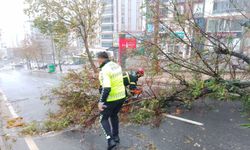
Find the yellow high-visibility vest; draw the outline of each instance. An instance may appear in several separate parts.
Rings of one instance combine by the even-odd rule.
[[[111,90],[107,99],[107,102],[110,102],[122,99],[126,97],[125,91],[125,87],[123,83],[123,75],[121,67],[117,64],[111,61],[110,61],[102,67],[100,72],[99,75],[99,79],[100,83],[103,88],[111,88]]]

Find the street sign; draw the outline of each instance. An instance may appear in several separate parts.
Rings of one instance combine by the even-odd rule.
[[[136,47],[136,39],[134,38],[119,38],[119,49],[135,49]]]
[[[172,38],[179,38],[183,39],[185,37],[185,33],[182,31],[176,31],[178,32],[171,33],[170,36]]]
[[[152,32],[154,31],[154,28],[153,24],[147,24],[147,32],[151,33]]]
[[[126,56],[126,49],[136,49],[136,38],[130,38],[120,37],[119,40],[119,58],[118,60],[121,65],[124,65],[123,61],[124,62],[125,62]]]

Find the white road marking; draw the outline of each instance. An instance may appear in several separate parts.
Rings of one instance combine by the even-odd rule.
[[[12,116],[13,117],[15,118],[20,117],[18,115],[15,111],[12,105],[10,104],[12,103],[9,103],[5,94],[3,94],[4,93],[0,90],[1,95],[2,93],[3,98],[4,101],[10,112]],[[27,136],[24,138],[26,143],[29,148],[29,150],[39,150],[35,142],[34,141],[30,136]]]
[[[12,117],[17,118],[18,116],[13,107],[11,104],[11,102],[10,104],[7,100],[6,94],[5,96],[1,90],[0,93],[2,93],[2,96],[4,101],[10,112],[12,116]]]
[[[188,123],[200,126],[203,126],[204,124],[199,122],[187,119],[175,116],[167,114],[164,114],[165,117],[166,115],[166,117],[174,119]]]
[[[27,144],[30,150],[39,150],[36,144],[33,139],[29,136],[27,136],[26,138],[25,136],[25,141]]]

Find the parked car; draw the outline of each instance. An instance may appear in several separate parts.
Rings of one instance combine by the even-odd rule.
[[[47,63],[46,65],[39,66],[38,69],[47,69],[48,67]]]

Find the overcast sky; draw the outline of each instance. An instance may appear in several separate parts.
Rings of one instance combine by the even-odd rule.
[[[24,33],[24,23],[26,19],[26,18],[23,12],[23,1],[25,0],[0,0],[0,28],[2,31],[3,37],[2,37],[4,41],[8,47],[15,46],[16,46],[17,42],[21,40],[22,40]]]

